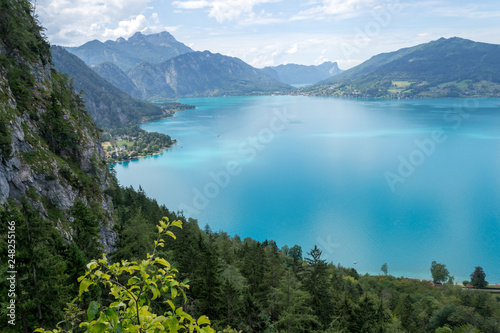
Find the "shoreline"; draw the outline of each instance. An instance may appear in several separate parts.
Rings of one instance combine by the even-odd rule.
[[[142,156],[138,156],[133,158],[128,159],[114,162],[115,163],[107,163],[110,167],[114,166],[114,165],[126,162],[134,161],[135,160],[139,160],[142,158],[150,157],[159,155],[166,151],[167,150],[172,148],[178,143],[177,140],[173,139],[172,141],[173,141],[172,145],[171,145],[167,147],[163,148],[157,152],[156,152],[152,154]]]

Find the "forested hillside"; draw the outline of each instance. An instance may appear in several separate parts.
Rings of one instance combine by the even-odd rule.
[[[279,247],[274,241],[260,242],[247,238],[229,235],[223,231],[213,232],[208,225],[201,230],[197,221],[174,213],[150,199],[139,189],[113,187],[107,193],[112,197],[118,222],[115,226],[118,233],[116,250],[109,255],[113,262],[142,259],[152,252],[157,234],[156,222],[165,215],[171,221],[179,219],[183,224],[183,230],[173,230],[177,239],[165,239],[165,247],[157,249],[157,255],[166,259],[179,270],[178,279],[188,279],[190,285],[184,310],[195,316],[207,315],[215,328],[221,330],[229,325],[243,332],[437,332],[499,332],[500,304],[500,295],[481,291],[466,290],[448,283],[438,287],[428,282],[382,274],[378,276],[360,275],[352,268],[347,268],[325,262],[318,248],[303,251],[299,245]],[[96,287],[90,294],[101,303],[106,303],[106,292]],[[159,313],[169,308],[159,300],[155,300],[151,302],[152,309]],[[78,303],[83,311],[89,306],[90,298]],[[72,286],[75,293],[78,286]]]
[[[154,225],[161,216],[183,220],[184,230],[176,231],[177,239],[168,241],[160,253],[178,268],[182,278],[189,278],[191,286],[185,308],[195,315],[207,314],[215,327],[221,329],[229,325],[244,332],[434,332],[441,327],[450,327],[455,332],[499,332],[500,306],[500,294],[490,294],[486,292],[466,290],[448,283],[440,287],[433,286],[430,282],[395,277],[388,275],[372,276],[361,276],[352,268],[344,268],[325,261],[319,248],[301,250],[300,246],[279,246],[273,241],[260,242],[247,238],[229,235],[223,231],[213,232],[208,225],[200,230],[197,221],[176,215],[147,198],[141,190],[137,192],[129,188],[110,192],[116,207],[116,212],[122,222],[117,224],[118,236],[118,250],[112,255],[115,260],[142,258],[152,250],[156,232]]]
[[[482,43],[456,37],[447,39],[443,38],[430,42],[388,53],[383,53],[375,56],[355,67],[306,89],[306,93],[316,95],[351,96],[358,97],[420,98],[445,97],[500,97],[500,45]]]
[[[51,46],[51,54],[55,69],[62,73],[66,74],[71,78],[76,92],[82,92],[82,99],[84,100],[86,111],[91,115],[98,126],[107,129],[136,124],[142,121],[159,119],[167,116],[167,106],[158,105],[135,99],[115,87],[93,71],[81,60],[76,56],[70,53],[63,48],[58,46]]]

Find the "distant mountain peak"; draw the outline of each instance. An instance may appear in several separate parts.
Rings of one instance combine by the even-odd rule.
[[[161,46],[165,46],[170,45],[174,43],[179,43],[174,37],[173,35],[166,31],[164,31],[154,34],[144,35],[144,38],[149,42],[153,44]]]
[[[169,33],[165,31],[159,33],[146,35],[139,31],[127,39],[120,37],[114,41],[109,40],[104,43],[97,41],[88,42],[78,47],[69,47],[65,49],[74,54],[84,61],[89,66],[96,66],[105,62],[111,62],[118,66],[122,71],[127,71],[144,61],[154,64],[160,63],[177,56],[185,53],[194,52],[191,48],[179,42]]]
[[[127,41],[128,43],[132,43],[138,41],[143,41],[144,39],[144,35],[139,31],[135,33],[130,37],[129,37]]]

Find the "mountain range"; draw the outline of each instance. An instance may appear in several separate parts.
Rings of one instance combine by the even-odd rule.
[[[339,70],[337,63],[326,62],[318,66],[309,66],[290,64],[257,69],[236,58],[212,53],[208,51],[198,52],[177,41],[171,34],[165,32],[151,35],[135,34],[127,40],[120,38],[115,41],[98,42],[93,41],[76,48],[66,48],[78,55],[97,73],[119,89],[136,98],[151,101],[163,101],[180,97],[216,96],[285,93],[293,93],[313,95],[391,98],[470,97],[500,96],[500,46],[472,41],[460,38],[445,38],[392,52],[380,54],[347,71]],[[297,91],[288,84],[315,84]]]
[[[138,31],[127,40],[121,37],[114,41],[109,40],[103,43],[97,40],[90,41],[78,47],[67,47],[66,49],[77,56],[90,66],[94,66],[106,62],[112,62],[124,71],[128,71],[137,65],[143,62],[149,62],[155,64],[165,61],[179,55],[194,51],[184,44],[179,42],[169,33],[165,31],[157,34],[145,35]]]
[[[328,61],[316,66],[314,65],[308,66],[295,64],[277,65],[279,66],[266,67],[262,69],[265,73],[281,82],[293,85],[304,84],[313,84],[334,76],[342,72],[337,63]]]
[[[438,40],[388,53],[379,54],[357,66],[321,82],[311,87],[306,88],[301,92],[314,95],[352,96],[402,98],[457,97],[483,97],[500,96],[500,45],[482,43],[455,37],[447,39],[443,38]]]
[[[212,53],[208,51],[196,52],[178,41],[166,31],[158,34],[144,35],[138,32],[127,40],[120,38],[115,41],[107,41],[103,43],[98,41],[92,41],[77,47],[70,47],[66,49],[80,58],[98,74],[119,89],[136,98],[151,101],[163,101],[180,97],[267,94],[278,92],[290,92],[293,88],[260,70],[249,65],[237,58]]]

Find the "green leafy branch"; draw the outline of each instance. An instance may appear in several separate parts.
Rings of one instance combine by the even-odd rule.
[[[140,262],[124,260],[116,263],[110,264],[104,253],[102,259],[92,261],[88,264],[86,273],[79,278],[79,298],[88,291],[91,286],[100,284],[109,289],[115,301],[107,306],[102,305],[95,301],[90,302],[87,312],[87,321],[79,323],[79,327],[93,333],[106,332],[131,332],[135,333],[172,332],[200,332],[209,333],[216,331],[210,327],[210,320],[205,315],[195,319],[184,311],[182,307],[176,307],[174,303],[175,299],[182,295],[185,303],[186,299],[185,289],[189,289],[188,280],[180,282],[176,279],[177,270],[172,268],[169,262],[162,258],[156,257],[156,251],[158,247],[164,247],[164,241],[162,237],[166,235],[175,239],[174,233],[168,230],[171,226],[182,228],[182,221],[170,221],[164,216],[157,226],[158,236],[154,243],[154,249],[152,254],[147,254],[147,258]],[[161,316],[151,312],[151,301],[162,298],[162,294],[169,310]],[[74,325],[74,319],[70,330],[62,330],[58,324],[57,329],[49,331],[39,328],[35,332],[72,332]],[[68,309],[75,311],[74,305],[69,304]],[[236,332],[228,329],[224,332]]]

